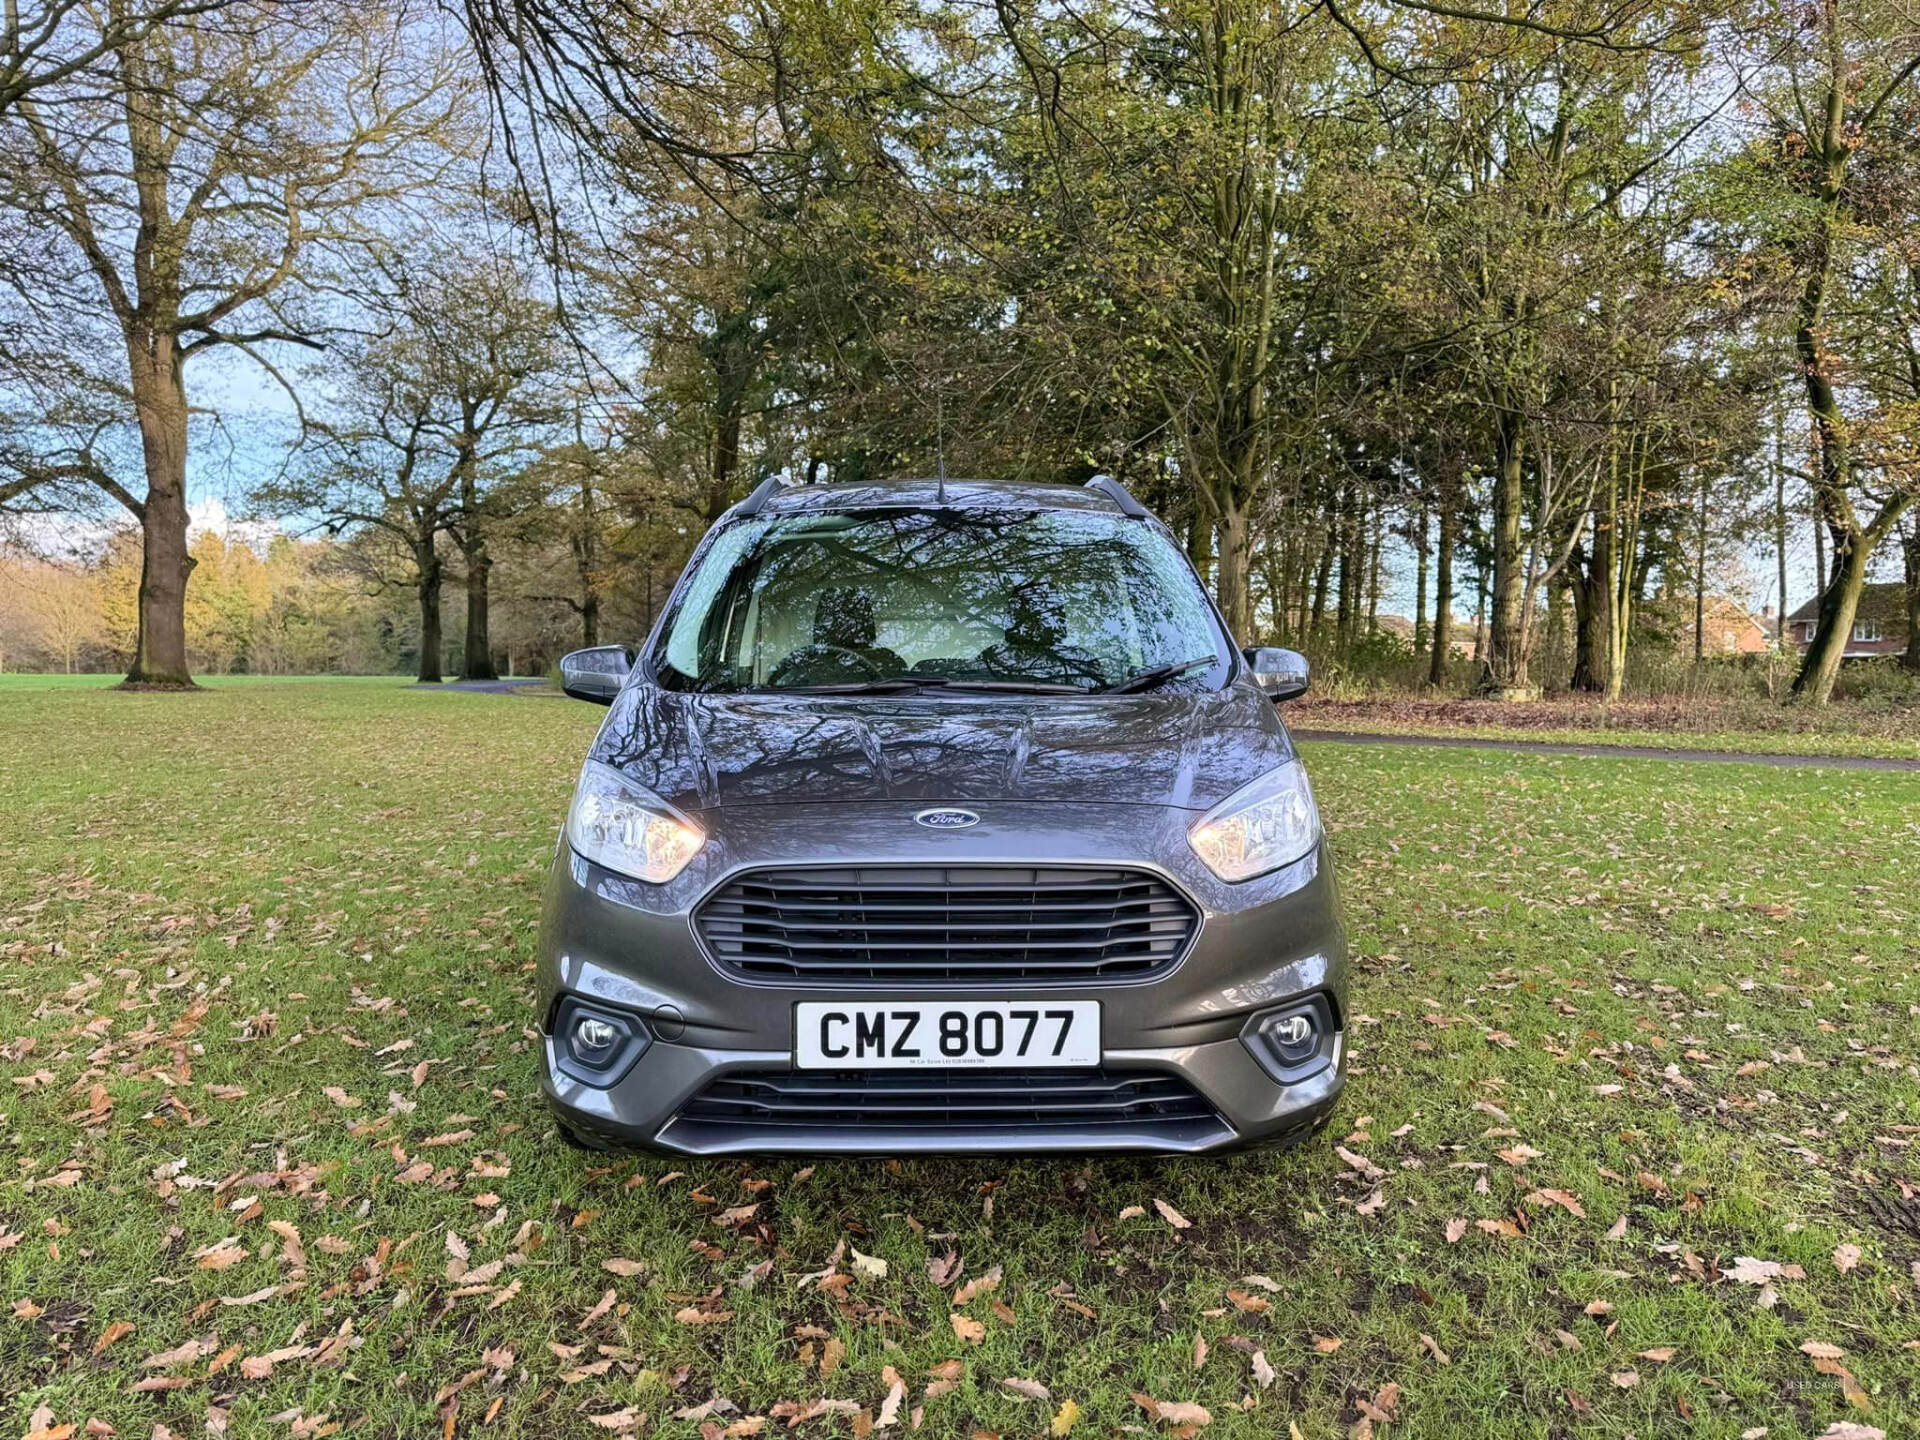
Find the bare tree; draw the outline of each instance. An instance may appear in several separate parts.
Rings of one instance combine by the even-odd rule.
[[[8,0],[0,17],[0,116],[35,91],[51,88],[104,68],[122,45],[146,41],[160,26],[188,21],[226,8],[234,0],[150,0],[146,4],[121,0],[105,9],[89,0],[50,0],[37,4]]]
[[[554,361],[555,309],[535,293],[526,267],[487,250],[440,244],[421,234],[409,239],[382,277],[385,294],[369,312],[368,334],[338,346],[318,378],[326,395],[313,423],[320,439],[291,476],[260,488],[254,501],[268,513],[319,512],[337,528],[367,526],[390,533],[403,549],[421,610],[420,681],[440,680],[441,590],[447,574],[439,537],[449,536],[465,559],[469,611],[464,676],[491,678],[488,614],[491,534],[516,502],[506,493],[550,414],[543,383]]]
[[[0,120],[0,206],[21,216],[25,245],[0,262],[1,316],[117,400],[118,418],[138,433],[139,471],[106,463],[98,446],[85,449],[81,468],[63,473],[110,496],[140,521],[145,548],[131,684],[189,686],[184,619],[187,554],[188,364],[211,351],[239,351],[279,378],[267,347],[277,342],[311,343],[311,328],[291,310],[319,255],[369,238],[361,225],[371,206],[419,182],[429,140],[444,140],[462,101],[458,58],[406,4],[329,8],[312,14],[258,0],[236,1],[213,14],[194,11],[165,24],[127,25],[121,5],[75,8],[62,23],[97,28],[91,40],[69,43],[99,50],[96,64],[16,98]]]

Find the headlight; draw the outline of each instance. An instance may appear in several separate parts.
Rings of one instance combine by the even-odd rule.
[[[567,818],[566,833],[571,848],[588,860],[615,872],[652,883],[663,883],[676,877],[706,841],[703,833],[643,787],[634,784],[611,767],[589,760],[583,767]]]
[[[1298,760],[1293,760],[1265,774],[1225,799],[1192,828],[1188,837],[1193,850],[1221,880],[1236,882],[1253,878],[1297,861],[1311,850],[1321,835],[1320,821],[1306,774]]]

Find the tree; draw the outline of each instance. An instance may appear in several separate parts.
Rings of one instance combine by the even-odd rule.
[[[553,308],[532,292],[530,275],[518,262],[479,247],[441,245],[421,234],[387,267],[383,294],[371,295],[368,333],[339,346],[327,364],[314,427],[319,443],[299,457],[292,473],[257,490],[254,504],[266,512],[317,511],[339,528],[365,526],[384,532],[397,544],[421,610],[419,680],[432,684],[441,680],[442,594],[447,572],[440,537],[449,535],[465,558],[469,604],[465,673],[491,677],[488,619],[491,530],[512,506],[495,488],[511,479],[550,412],[540,385],[553,361]]]
[[[238,352],[279,376],[263,345],[312,340],[291,307],[318,254],[370,238],[360,225],[370,206],[423,177],[414,164],[428,138],[444,138],[459,104],[458,61],[406,7],[335,9],[320,26],[265,0],[234,0],[214,23],[188,9],[168,23],[137,24],[118,6],[74,8],[60,16],[63,28],[96,27],[70,45],[97,52],[97,62],[17,96],[0,121],[0,209],[18,212],[29,248],[11,250],[0,270],[10,303],[0,320],[35,338],[34,351],[89,376],[93,395],[113,397],[115,419],[138,435],[137,473],[89,445],[70,476],[110,496],[136,519],[144,532],[138,632],[128,683],[172,687],[190,685],[185,618],[186,589],[193,562],[186,543],[191,363],[212,352]]]
[[[423,390],[436,390],[430,433],[453,457],[456,503],[445,526],[465,561],[466,618],[462,678],[495,679],[490,628],[492,538],[497,529],[534,500],[536,492],[520,472],[518,462],[528,456],[540,428],[552,423],[560,413],[547,392],[556,361],[556,316],[553,304],[538,293],[532,273],[524,264],[498,252],[456,248],[423,263],[417,255],[404,270],[399,313],[409,332],[404,362],[417,367],[410,383]]]
[[[183,23],[225,8],[232,0],[151,0],[147,3],[116,2],[101,15],[85,0],[44,0],[37,4],[11,0],[0,20],[0,116],[36,92],[100,73],[123,46],[145,42],[163,25]]]
[[[1785,263],[1793,353],[1816,447],[1812,486],[1817,514],[1832,544],[1832,559],[1822,582],[1815,635],[1792,686],[1795,695],[1818,705],[1830,699],[1873,557],[1920,493],[1920,366],[1914,363],[1916,295],[1909,237],[1920,210],[1920,151],[1913,138],[1920,123],[1920,61],[1906,8],[1879,0],[1820,0],[1814,22],[1783,35],[1784,53],[1765,96],[1767,130],[1740,161],[1739,178],[1758,192],[1756,222],[1764,242]]]
[[[99,588],[82,565],[29,556],[0,555],[0,603],[14,618],[12,643],[17,651],[37,650],[53,658],[67,674],[72,674],[83,652],[102,638],[103,624]]]

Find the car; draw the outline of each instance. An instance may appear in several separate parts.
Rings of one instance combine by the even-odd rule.
[[[565,692],[610,706],[580,773],[545,889],[538,964],[544,1090],[566,1139],[591,1149],[646,1149],[684,1154],[1197,1153],[1298,1142],[1327,1122],[1344,1080],[1346,945],[1333,866],[1310,783],[1275,705],[1307,689],[1307,662],[1287,649],[1239,649],[1174,535],[1109,477],[1079,485],[943,480],[761,486],[712,526],[685,567],[644,646],[584,649],[562,659]]]

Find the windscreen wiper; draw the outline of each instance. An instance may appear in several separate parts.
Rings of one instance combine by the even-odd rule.
[[[894,693],[932,687],[942,687],[951,683],[947,677],[938,675],[908,676],[904,675],[871,680],[788,687],[769,687],[759,693],[786,695],[842,695]]]
[[[1185,674],[1202,666],[1209,666],[1217,662],[1218,656],[1209,654],[1153,668],[1136,674],[1105,689],[1100,693],[1117,694],[1131,693],[1147,689]]]
[[[1040,680],[951,678],[946,682],[949,688],[965,690],[1006,693],[1083,694],[1089,693],[1086,687]]]

